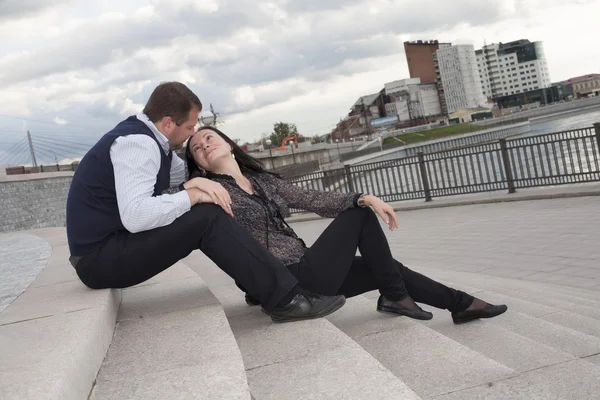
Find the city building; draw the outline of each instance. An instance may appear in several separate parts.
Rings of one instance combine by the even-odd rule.
[[[558,94],[562,101],[563,100],[570,100],[574,98],[575,97],[573,88],[573,84],[567,81],[562,81],[560,82],[552,83],[551,88],[555,86]]]
[[[439,48],[436,53],[435,68],[439,82],[441,83],[443,95],[445,100],[445,112],[450,114],[459,109],[466,109],[484,107],[487,102],[482,90],[480,74],[473,45],[457,45],[455,46],[447,46]]]
[[[490,99],[531,91],[551,86],[551,81],[542,42],[533,42],[524,39],[511,42],[484,45],[482,49],[476,51],[476,57],[480,75],[480,82],[484,96]]]
[[[400,80],[385,83],[384,88],[385,94],[388,101],[385,105],[385,110],[386,116],[397,116],[400,123],[436,117],[442,114],[437,88],[435,83],[422,83],[420,78],[412,78],[408,79]]]
[[[439,43],[438,40],[428,40],[430,41],[416,40],[418,41],[404,42],[404,46],[409,72],[410,78],[419,78],[422,83],[436,83],[436,75],[433,63],[433,57],[437,50],[441,47],[449,46],[449,44],[443,43]]]
[[[575,98],[579,98],[592,96],[596,96],[600,95],[600,74],[591,74],[572,78],[566,81],[567,83],[572,85],[573,90],[573,94]]]
[[[331,140],[342,139],[347,139],[359,135],[366,135],[370,134],[370,121],[384,116],[385,110],[384,90],[373,94],[362,96],[353,104],[348,115],[341,120],[332,131],[331,136]]]
[[[545,88],[541,88],[525,92],[511,94],[495,98],[494,100],[497,106],[502,109],[517,107],[523,109],[554,103],[567,100],[573,97],[572,93],[569,89],[569,85],[559,83]]]

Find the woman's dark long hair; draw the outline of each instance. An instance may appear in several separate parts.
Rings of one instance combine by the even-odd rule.
[[[253,173],[255,174],[266,173],[279,177],[279,175],[271,172],[264,169],[264,164],[259,160],[251,156],[245,152],[231,139],[217,128],[212,126],[204,126],[199,129],[196,134],[203,130],[211,130],[220,136],[232,147],[235,158],[242,172]],[[189,180],[190,179],[196,177],[210,177],[211,173],[200,168],[195,161],[191,149],[191,142],[192,136],[187,142],[185,154]]]

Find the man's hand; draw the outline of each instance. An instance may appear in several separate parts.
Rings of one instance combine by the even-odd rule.
[[[397,216],[392,207],[377,197],[372,195],[365,195],[364,198],[365,205],[373,208],[373,209],[382,219],[389,227],[392,231],[398,227]]]
[[[231,200],[228,192],[222,185],[218,183],[205,178],[198,178],[194,178],[184,183],[184,187],[186,190],[191,189],[197,189],[204,193],[206,198],[197,202],[202,203],[209,203],[211,202],[220,206],[230,215],[234,216],[231,207]]]

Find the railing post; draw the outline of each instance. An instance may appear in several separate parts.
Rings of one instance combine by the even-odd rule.
[[[506,142],[506,139],[500,139],[501,152],[503,163],[505,173],[507,181],[508,191],[510,193],[516,193],[512,172],[508,150]]]
[[[425,201],[428,202],[432,200],[430,189],[428,176],[423,153],[424,152],[420,152],[416,155],[418,156],[418,160],[423,188],[425,196]]]
[[[351,166],[349,165],[345,165],[344,167],[345,171],[345,175],[346,181],[348,184],[349,192],[354,192],[354,187],[351,170]]]
[[[593,125],[595,132],[596,139],[598,147],[597,149],[598,151],[599,156],[600,154],[600,122],[596,123],[593,124]]]

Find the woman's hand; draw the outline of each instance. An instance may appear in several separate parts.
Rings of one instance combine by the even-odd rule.
[[[228,192],[220,183],[209,180],[209,179],[196,177],[184,183],[184,188],[187,189],[195,188],[200,190],[203,194],[198,202],[201,203],[213,203],[222,207],[229,215],[234,216],[231,207],[231,200]]]
[[[392,207],[377,197],[372,195],[367,195],[363,198],[366,206],[372,207],[373,209],[389,227],[392,231],[398,227],[397,216]]]

